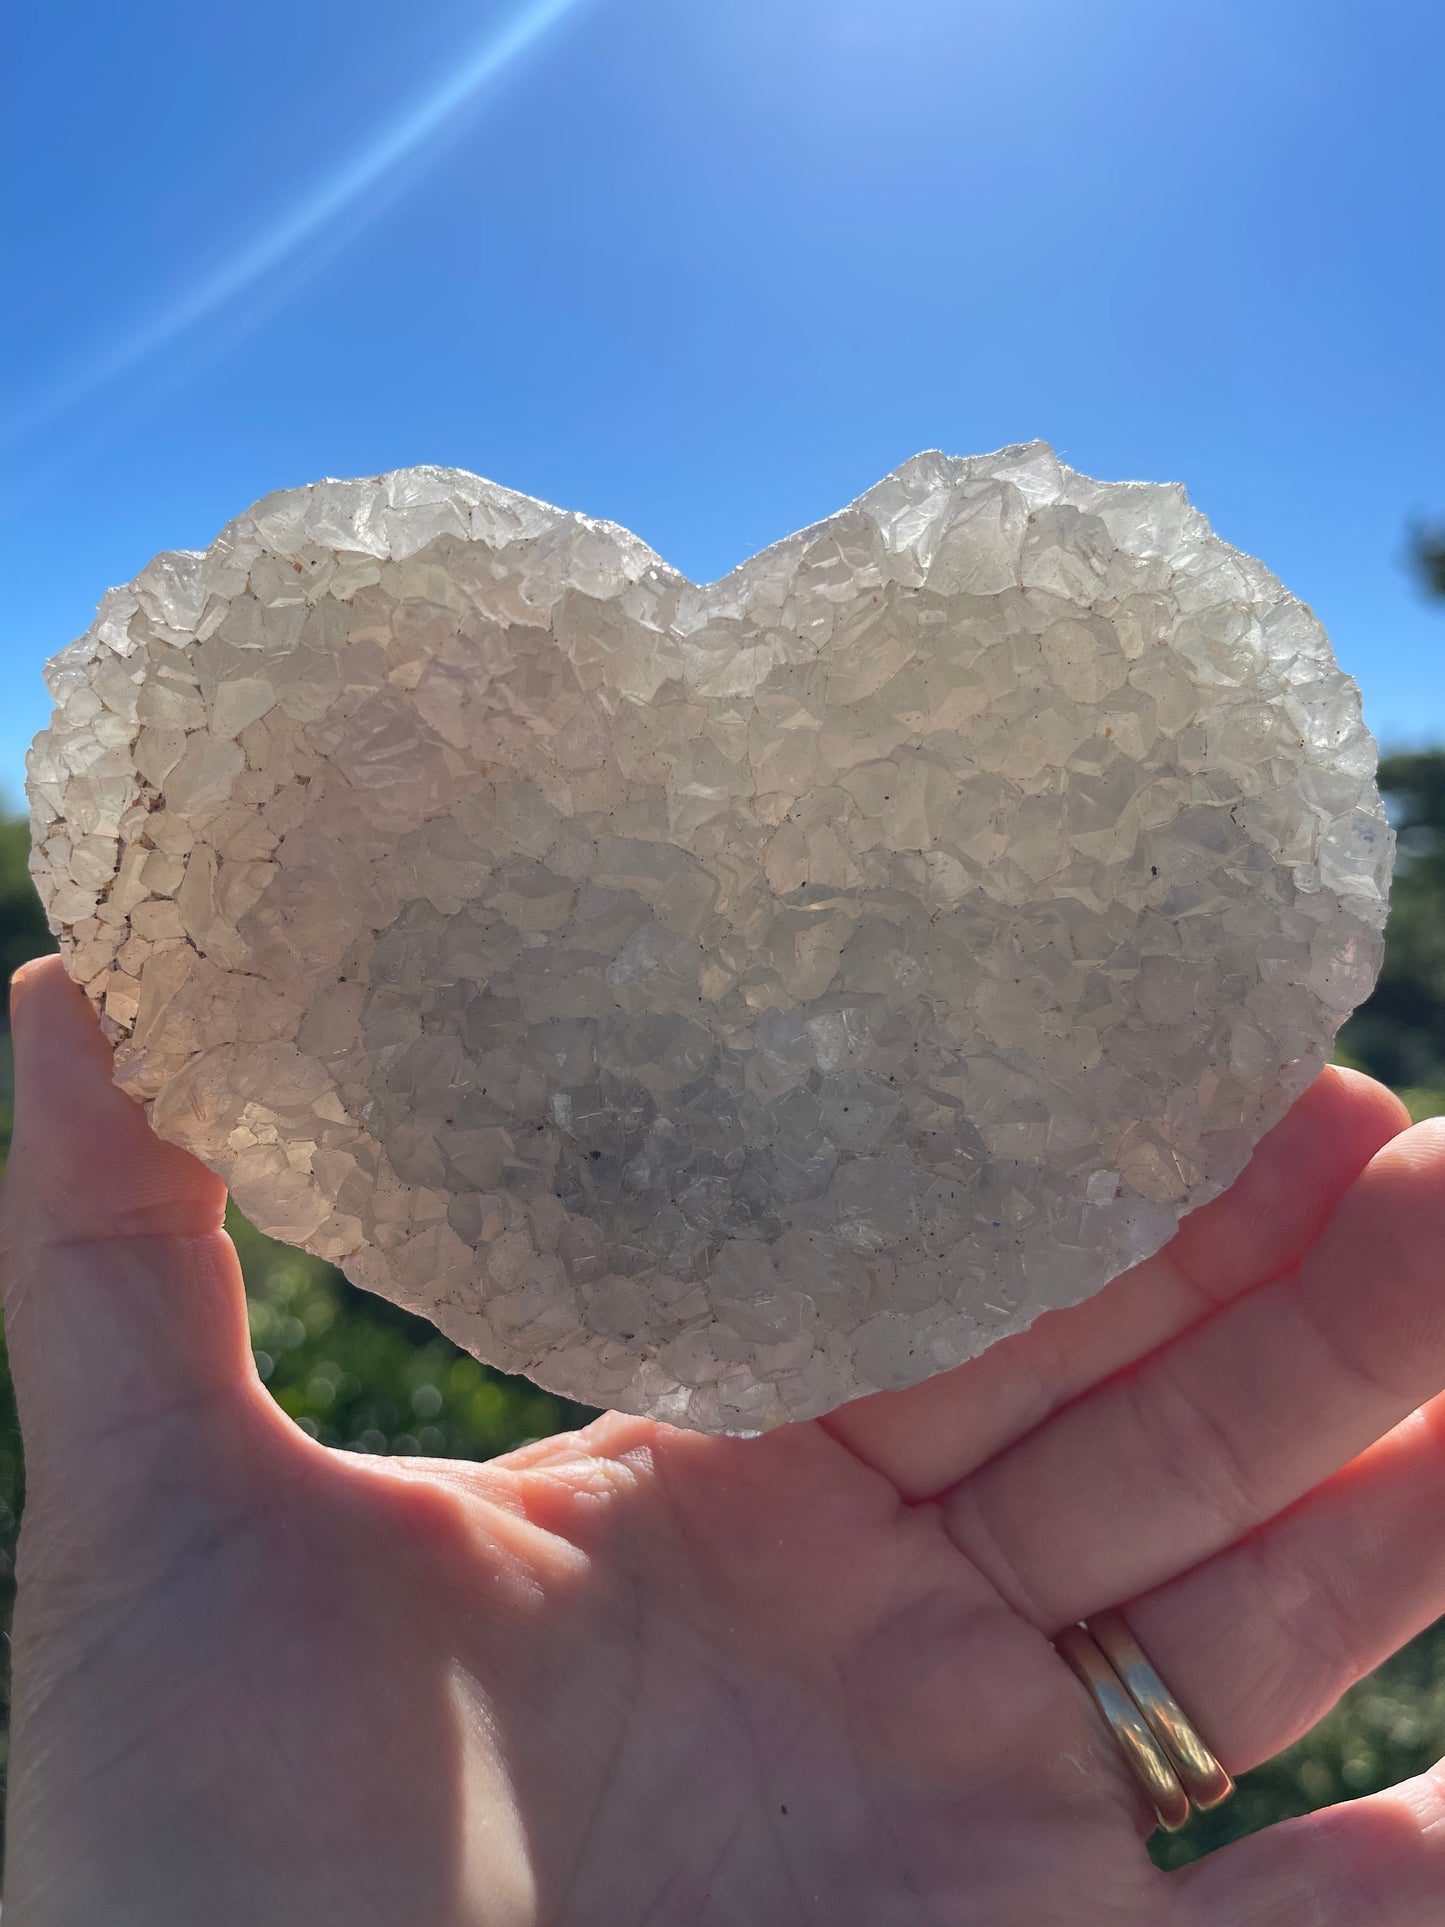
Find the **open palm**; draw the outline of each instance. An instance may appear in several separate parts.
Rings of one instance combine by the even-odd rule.
[[[6,1308],[31,1484],[20,1561],[7,1927],[104,1926],[431,1927],[1204,1927],[1425,1927],[1445,1915],[1445,1784],[1437,1777],[1256,1836],[1179,1875],[1156,1872],[1142,1845],[1152,1819],[1091,1702],[1048,1643],[1068,1623],[1115,1603],[1232,1771],[1275,1753],[1445,1605],[1445,1413],[1426,1404],[1445,1382],[1445,1137],[1365,1079],[1328,1072],[1265,1143],[1234,1191],[1190,1219],[1170,1249],[1074,1311],[1055,1313],[956,1372],[757,1439],[709,1439],[618,1415],[483,1466],[334,1455],[289,1425],[255,1378],[218,1181],[151,1132],[108,1080],[107,1052],[84,1002],[53,961],[27,970],[17,1000],[18,1122],[5,1198]]]

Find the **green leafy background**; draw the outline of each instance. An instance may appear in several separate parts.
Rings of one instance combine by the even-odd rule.
[[[252,1339],[262,1377],[281,1408],[317,1438],[341,1449],[483,1459],[594,1415],[476,1362],[420,1320],[348,1285],[336,1270],[267,1238],[232,1214],[248,1290]],[[1174,1865],[1280,1818],[1379,1788],[1421,1770],[1445,1750],[1445,1625],[1443,1620],[1353,1689],[1330,1715],[1286,1753],[1244,1777],[1233,1801],[1172,1837],[1156,1836],[1151,1848],[1161,1865]],[[1445,1112],[1445,750],[1386,758],[1380,773],[1402,844],[1379,989],[1342,1035],[1339,1059],[1369,1070],[1401,1091],[1416,1118]],[[21,821],[0,821],[0,982],[20,961],[53,947],[25,870],[26,834]],[[15,1545],[23,1504],[23,1461],[9,1378],[0,1352],[0,1602],[8,1627]],[[8,1141],[12,1092],[8,1030],[0,1011],[0,1161]]]

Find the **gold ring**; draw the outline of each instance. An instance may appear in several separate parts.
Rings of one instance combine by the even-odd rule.
[[[1154,1809],[1160,1826],[1167,1832],[1178,1832],[1190,1818],[1190,1800],[1168,1759],[1155,1740],[1144,1716],[1087,1630],[1082,1625],[1067,1627],[1053,1642],[1056,1649],[1084,1683],[1108,1723],[1140,1785]]]
[[[1117,1609],[1109,1609],[1086,1622],[1088,1631],[1103,1652],[1167,1754],[1182,1785],[1196,1808],[1205,1811],[1222,1803],[1233,1790],[1233,1780],[1205,1744],[1165,1686]]]

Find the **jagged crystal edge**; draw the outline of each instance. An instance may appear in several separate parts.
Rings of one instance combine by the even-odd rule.
[[[70,967],[118,1044],[117,1075],[165,1134],[213,1163],[260,1226],[338,1261],[356,1281],[424,1312],[476,1354],[574,1396],[710,1429],[757,1429],[946,1368],[1139,1261],[1240,1171],[1254,1142],[1314,1074],[1378,968],[1392,842],[1373,782],[1375,749],[1318,623],[1263,566],[1222,543],[1178,487],[1092,482],[1036,443],[968,459],[920,454],[841,511],[698,588],[628,533],[452,470],[425,468],[269,495],[204,551],[159,555],[46,670],[57,710],[28,759],[36,879]]]

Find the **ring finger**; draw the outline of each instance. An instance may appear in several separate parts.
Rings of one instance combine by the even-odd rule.
[[[1354,1683],[1445,1612],[1445,1403],[1444,1395],[1424,1407],[1280,1518],[1192,1570],[1126,1603],[1123,1617],[1224,1767],[1236,1774],[1276,1755],[1321,1718]]]

